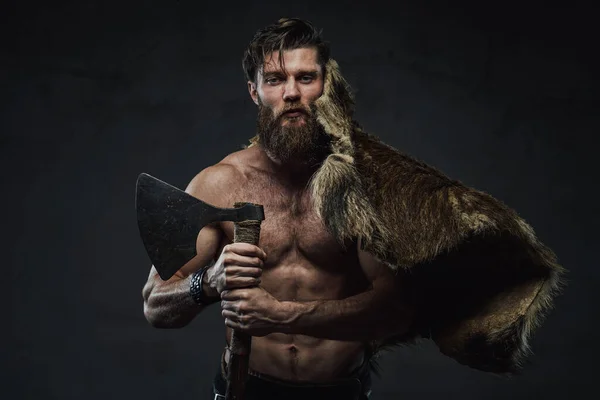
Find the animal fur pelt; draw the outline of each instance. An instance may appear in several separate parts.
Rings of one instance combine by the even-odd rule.
[[[331,138],[331,153],[310,181],[315,207],[330,232],[341,242],[362,238],[363,248],[403,276],[406,300],[417,310],[415,322],[407,334],[372,343],[373,355],[393,345],[411,342],[420,337],[432,338],[443,353],[461,363],[480,370],[504,374],[518,371],[529,352],[529,341],[534,329],[538,327],[560,289],[564,270],[557,262],[555,255],[537,239],[532,228],[511,209],[490,195],[450,179],[439,171],[402,153],[363,131],[352,118],[354,104],[352,94],[335,61],[330,60],[326,66],[324,94],[315,102],[317,120]],[[256,137],[251,140],[251,145],[258,142]]]

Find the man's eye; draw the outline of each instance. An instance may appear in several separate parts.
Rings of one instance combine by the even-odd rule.
[[[276,84],[281,81],[280,80],[280,79],[275,77],[271,77],[266,80],[267,83],[273,85],[271,84]]]
[[[301,81],[305,83],[309,83],[313,81],[313,77],[309,75],[305,76],[304,75],[301,79]]]

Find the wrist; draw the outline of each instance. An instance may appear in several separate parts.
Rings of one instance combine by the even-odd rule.
[[[210,267],[209,265],[193,273],[190,280],[190,287],[189,291],[190,295],[196,304],[203,306],[206,306],[219,301],[219,297],[211,296],[205,284],[206,278],[205,276],[207,271]]]
[[[296,334],[300,332],[301,328],[302,316],[310,312],[308,303],[297,302],[293,301],[279,301],[278,311],[280,326],[280,332],[288,334]]]
[[[206,270],[202,277],[201,286],[202,284],[202,291],[205,296],[206,297],[210,299],[220,299],[220,295],[219,295],[218,291],[212,288],[209,283],[209,273],[210,275],[212,269],[212,265],[211,265],[207,267],[206,268],[205,266]]]

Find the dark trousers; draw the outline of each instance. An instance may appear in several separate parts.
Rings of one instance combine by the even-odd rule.
[[[244,395],[244,400],[326,400],[367,400],[371,389],[371,377],[367,361],[352,374],[346,378],[326,383],[301,383],[285,381],[252,371],[249,374]],[[211,400],[224,400],[227,386],[224,368],[221,368],[216,375],[213,384],[213,392]]]

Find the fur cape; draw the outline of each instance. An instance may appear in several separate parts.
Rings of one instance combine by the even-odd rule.
[[[330,59],[325,68],[325,85],[323,95],[314,103],[317,120],[331,139],[331,152],[310,182],[315,207],[330,232],[341,242],[362,238],[363,248],[395,271],[402,272],[405,285],[404,297],[417,311],[413,326],[406,334],[371,343],[372,354],[376,355],[384,349],[423,337],[433,339],[442,353],[465,365],[481,370],[501,374],[517,372],[530,351],[529,341],[534,329],[538,327],[562,286],[563,269],[557,262],[555,255],[537,239],[532,228],[511,209],[490,195],[452,180],[439,171],[402,153],[363,131],[353,119],[354,103],[349,86],[342,76],[335,61]],[[259,141],[253,137],[250,146]]]

